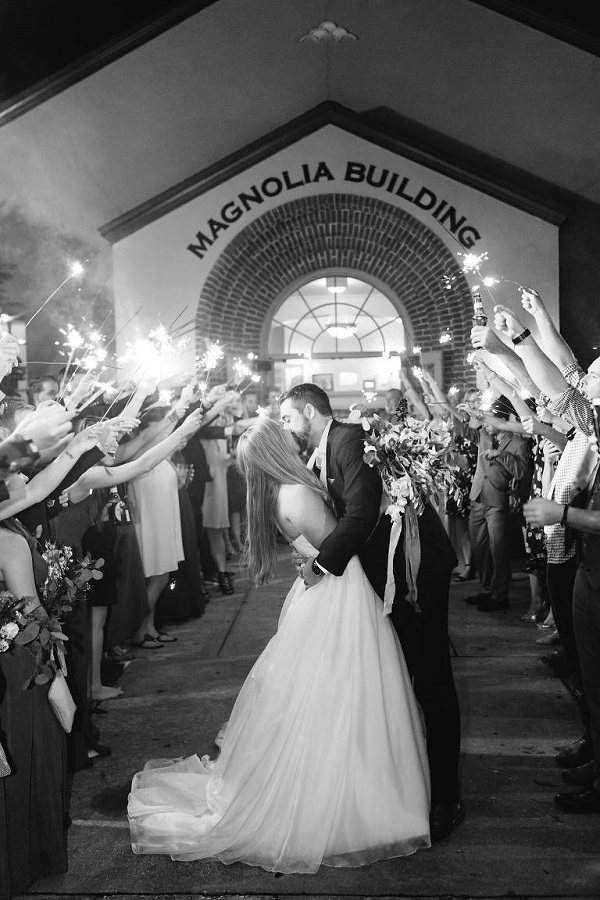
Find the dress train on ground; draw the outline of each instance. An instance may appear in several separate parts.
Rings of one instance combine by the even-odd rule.
[[[421,719],[397,636],[355,556],[341,578],[328,575],[308,590],[298,578],[285,599],[277,632],[256,662],[236,699],[217,760],[195,755],[179,760],[152,760],[134,776],[128,806],[132,846],[136,854],[167,854],[179,861],[214,857],[225,863],[243,862],[281,873],[314,873],[321,866],[359,866],[380,859],[405,855],[429,846],[429,780],[426,748]]]

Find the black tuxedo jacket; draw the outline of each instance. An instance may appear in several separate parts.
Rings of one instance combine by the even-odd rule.
[[[326,455],[326,472],[328,483],[328,491],[333,503],[338,520],[338,524],[322,543],[317,560],[327,571],[338,576],[342,574],[353,555],[361,555],[378,522],[382,495],[382,484],[377,470],[364,463],[364,432],[361,425],[345,424],[333,420],[328,436]]]
[[[322,543],[317,560],[327,571],[339,576],[343,573],[351,557],[357,553],[368,578],[376,592],[383,598],[387,572],[387,564],[391,518],[380,513],[382,500],[382,483],[378,471],[364,462],[364,432],[361,425],[347,424],[333,421],[328,435],[326,457],[326,472],[329,492],[339,523]],[[445,577],[457,563],[456,555],[442,522],[432,505],[428,504],[418,521],[421,544],[421,562],[419,578],[422,582],[438,576]],[[394,571],[398,597],[406,594],[404,551],[400,540],[394,558]]]

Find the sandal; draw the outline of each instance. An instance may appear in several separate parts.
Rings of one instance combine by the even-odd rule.
[[[177,641],[176,637],[166,632],[162,632],[158,632],[157,640],[162,643],[168,643]]]
[[[138,642],[132,641],[130,642],[132,646],[144,649],[158,649],[162,647],[162,642],[158,638],[155,638],[151,635],[145,634],[143,639]]]

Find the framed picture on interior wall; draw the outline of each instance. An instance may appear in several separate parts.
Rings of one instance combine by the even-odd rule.
[[[327,374],[319,373],[313,375],[313,383],[319,387],[323,390],[327,392],[333,391],[334,387],[334,383],[333,374]]]

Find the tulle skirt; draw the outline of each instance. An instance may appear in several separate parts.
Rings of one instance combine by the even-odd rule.
[[[177,860],[216,858],[225,863],[243,862],[281,873],[315,873],[320,866],[358,866],[385,858],[407,855],[429,845],[429,777],[422,721],[397,637],[356,557],[352,559],[342,577],[327,576],[308,590],[299,578],[288,594],[281,613],[278,630],[253,667],[236,700],[217,760],[195,756],[174,760],[152,760],[134,776],[128,807],[133,852],[143,854],[166,854]]]

